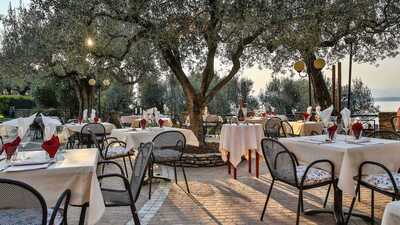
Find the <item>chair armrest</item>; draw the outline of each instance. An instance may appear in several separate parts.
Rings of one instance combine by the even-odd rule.
[[[114,165],[115,166],[119,169],[120,173],[120,175],[124,175],[123,176],[125,175],[122,168],[117,162],[113,161],[100,161],[102,162],[98,162],[97,166],[104,165],[104,166],[110,164]]]
[[[62,203],[64,202],[63,211],[63,220],[66,220],[67,218],[68,207],[71,196],[71,191],[68,189],[62,193],[58,199],[54,207],[53,206],[53,211],[48,224],[54,224],[54,221],[56,217],[57,213],[60,209],[62,207]]]
[[[359,183],[361,181],[362,173],[363,168],[367,165],[372,165],[378,167],[382,169],[388,174],[393,186],[394,190],[394,191],[396,194],[397,197],[398,191],[399,191],[395,180],[392,174],[388,168],[382,164],[376,162],[370,161],[366,161],[362,163],[361,164],[359,168],[358,176],[357,177]]]
[[[334,165],[330,160],[322,159],[323,160],[318,160],[313,162],[308,165],[305,171],[301,181],[300,184],[300,186],[303,186],[305,180],[307,176],[307,174],[312,167],[318,164],[327,163],[330,167],[331,176],[332,182],[335,178],[334,171]]]

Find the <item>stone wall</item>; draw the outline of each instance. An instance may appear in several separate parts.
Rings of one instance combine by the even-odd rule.
[[[391,121],[392,117],[396,115],[396,113],[394,112],[380,112],[379,115],[379,129],[382,130],[386,130],[393,131],[392,124],[391,126]]]
[[[226,162],[223,161],[220,153],[207,153],[205,154],[184,154],[182,158],[183,163],[184,167],[192,167],[196,168],[201,167],[214,167],[226,165]]]

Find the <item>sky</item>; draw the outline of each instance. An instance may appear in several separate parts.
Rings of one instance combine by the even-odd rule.
[[[358,77],[362,79],[366,85],[372,89],[374,97],[400,97],[400,55],[395,58],[388,58],[382,61],[377,62],[378,66],[367,64],[359,64],[353,63],[353,77]],[[253,94],[257,95],[266,85],[272,78],[272,72],[268,70],[260,70],[257,66],[252,68],[244,68],[243,72],[243,76],[252,79],[254,82],[254,90]],[[10,1],[13,7],[19,6],[20,2],[26,6],[30,0],[5,0],[0,0],[0,14],[6,14]],[[349,62],[348,58],[342,59],[342,66],[343,82],[344,84],[348,82],[348,74]],[[331,76],[330,68],[324,68],[324,76]]]

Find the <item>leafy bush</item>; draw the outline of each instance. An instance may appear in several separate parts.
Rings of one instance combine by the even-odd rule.
[[[9,112],[10,107],[13,106],[17,109],[31,109],[36,106],[33,97],[31,96],[10,95],[0,95],[0,113],[5,115],[7,116]]]

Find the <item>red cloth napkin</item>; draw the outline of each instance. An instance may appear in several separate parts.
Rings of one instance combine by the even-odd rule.
[[[140,122],[140,125],[142,129],[145,129],[146,127],[147,122],[146,119],[142,119]]]
[[[79,118],[78,116],[78,123],[81,124],[83,120],[84,119],[80,116]]]
[[[160,119],[159,119],[158,123],[160,128],[162,128],[164,124],[164,120]]]
[[[43,142],[42,147],[43,149],[47,151],[50,157],[50,158],[54,158],[59,148],[60,144],[59,139],[58,137],[53,135],[51,139],[47,141]]]
[[[362,123],[358,122],[357,122],[353,124],[351,129],[352,129],[353,134],[357,140],[358,138],[359,140],[361,133],[362,129],[363,131],[363,127]]]
[[[337,125],[336,124],[328,128],[328,133],[330,141],[331,139],[332,141],[334,137],[337,129]]]
[[[99,117],[97,116],[94,117],[94,122],[97,123],[99,122]]]
[[[11,142],[7,143],[3,145],[3,149],[6,153],[7,157],[7,159],[11,159],[11,157],[15,152],[17,148],[21,141],[21,138],[18,136],[16,139]]]
[[[310,116],[310,114],[306,112],[303,113],[304,119],[304,121],[308,121]]]
[[[261,114],[262,117],[266,117],[267,115],[268,114],[264,112],[262,113]]]

